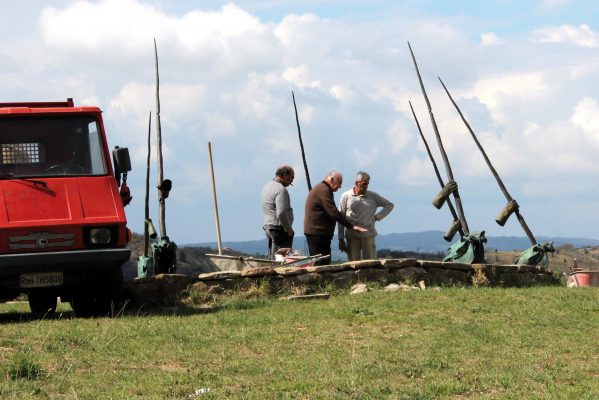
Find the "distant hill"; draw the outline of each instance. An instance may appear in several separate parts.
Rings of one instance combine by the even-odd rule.
[[[428,253],[446,252],[451,243],[444,241],[442,231],[425,231],[412,233],[395,233],[377,236],[377,248],[401,251],[410,251]],[[499,251],[521,251],[530,247],[530,243],[527,237],[503,236],[487,236],[486,249],[495,249]],[[266,254],[267,240],[259,240],[232,242],[223,242],[223,247],[228,247],[236,251],[248,254]],[[543,242],[553,241],[556,247],[567,244],[578,248],[588,246],[599,246],[599,240],[586,238],[547,237],[539,236],[536,241]],[[294,247],[307,254],[307,247],[303,236],[294,238]],[[204,247],[217,248],[216,241],[207,243],[189,244],[183,246],[194,247]],[[346,259],[336,248],[337,241],[336,236],[333,241],[333,259]],[[455,241],[459,237],[456,235]]]

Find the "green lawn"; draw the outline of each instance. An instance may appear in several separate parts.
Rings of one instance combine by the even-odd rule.
[[[523,289],[458,288],[390,293],[379,290],[359,295],[337,294],[328,300],[286,301],[271,299],[227,300],[207,311],[178,309],[159,312],[132,309],[117,318],[75,319],[67,307],[54,319],[30,319],[26,303],[0,305],[0,399],[44,398],[55,399],[186,399],[382,399],[599,399],[599,290],[595,288],[569,289],[557,287]],[[205,393],[189,397],[199,389]]]

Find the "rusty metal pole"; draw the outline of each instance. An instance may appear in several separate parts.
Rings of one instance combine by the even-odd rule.
[[[215,216],[217,238],[218,254],[222,256],[222,246],[219,216],[217,198],[215,180],[214,174],[212,153],[211,142],[208,142],[208,148],[210,168],[213,197]]]
[[[145,207],[144,230],[144,257],[148,257],[149,237],[149,228],[148,224],[149,216],[149,187],[150,167],[151,145],[151,110],[149,114],[148,127],[147,150],[146,180],[145,195]]]
[[[298,132],[299,140],[301,151],[304,166],[308,188],[309,192],[312,188],[310,180],[306,158],[302,139],[300,126],[297,108],[295,99],[293,90],[292,92],[292,97],[294,106],[296,121]]]
[[[420,135],[426,148],[426,150],[431,161],[436,175],[442,189],[445,185],[439,171],[426,139],[423,133],[416,115],[412,106],[411,100],[409,104],[415,121]],[[457,215],[453,205],[450,198],[447,198],[447,204],[454,221],[459,221],[458,215]],[[463,229],[460,226],[459,230],[460,236],[464,235]]]
[[[156,41],[154,38],[155,56],[156,86],[156,119],[157,141],[158,171],[158,187],[161,187],[163,180],[163,167],[162,144],[161,130],[160,113],[159,81],[158,57]],[[160,238],[167,236],[165,221],[165,199],[161,190],[158,191],[159,219]]]

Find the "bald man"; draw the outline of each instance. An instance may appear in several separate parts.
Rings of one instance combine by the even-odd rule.
[[[333,193],[337,191],[342,186],[343,178],[342,174],[335,170],[331,170],[321,182],[312,188],[307,197],[305,206],[304,227],[304,232],[308,245],[310,255],[331,255],[331,243],[334,233],[336,223],[342,224],[348,229],[358,232],[366,232],[367,230],[362,227],[352,224],[344,215],[340,213],[336,206]],[[325,265],[330,263],[330,258],[317,262],[318,265]]]

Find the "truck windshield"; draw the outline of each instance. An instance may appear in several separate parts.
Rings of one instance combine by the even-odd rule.
[[[107,166],[103,151],[103,144],[99,125],[96,119],[90,116],[66,116],[62,115],[54,117],[9,117],[0,119],[0,176],[24,177],[102,175],[107,174]]]

